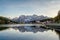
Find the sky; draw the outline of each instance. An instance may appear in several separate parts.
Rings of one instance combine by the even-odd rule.
[[[55,17],[60,9],[60,0],[0,0],[0,16],[11,17],[12,18],[17,17],[21,15],[31,15],[35,14],[38,15],[42,15],[51,17]]]

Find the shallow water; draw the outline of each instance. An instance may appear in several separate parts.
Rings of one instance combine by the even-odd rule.
[[[0,27],[0,40],[60,40],[60,32],[58,31],[53,30],[49,29],[47,29],[39,27],[39,28],[36,26],[21,26],[17,27],[8,28],[4,27]]]

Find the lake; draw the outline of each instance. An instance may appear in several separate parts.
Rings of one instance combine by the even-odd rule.
[[[17,27],[0,27],[0,40],[60,40],[60,32],[53,29],[48,29],[40,27],[34,26],[19,26]]]

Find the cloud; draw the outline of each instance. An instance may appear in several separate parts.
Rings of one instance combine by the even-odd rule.
[[[0,11],[0,15],[5,16],[11,16],[15,17],[20,15],[24,15],[22,14],[27,15],[34,15],[32,14],[41,15],[46,15],[52,17],[56,16],[58,11],[59,9],[60,11],[60,0],[0,0],[0,9],[1,7]],[[9,15],[6,15],[7,14]]]

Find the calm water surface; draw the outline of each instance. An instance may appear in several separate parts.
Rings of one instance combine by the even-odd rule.
[[[17,27],[8,28],[4,27],[0,27],[0,40],[60,40],[60,32],[58,31],[53,30],[49,29],[47,29],[35,26],[21,26]]]

